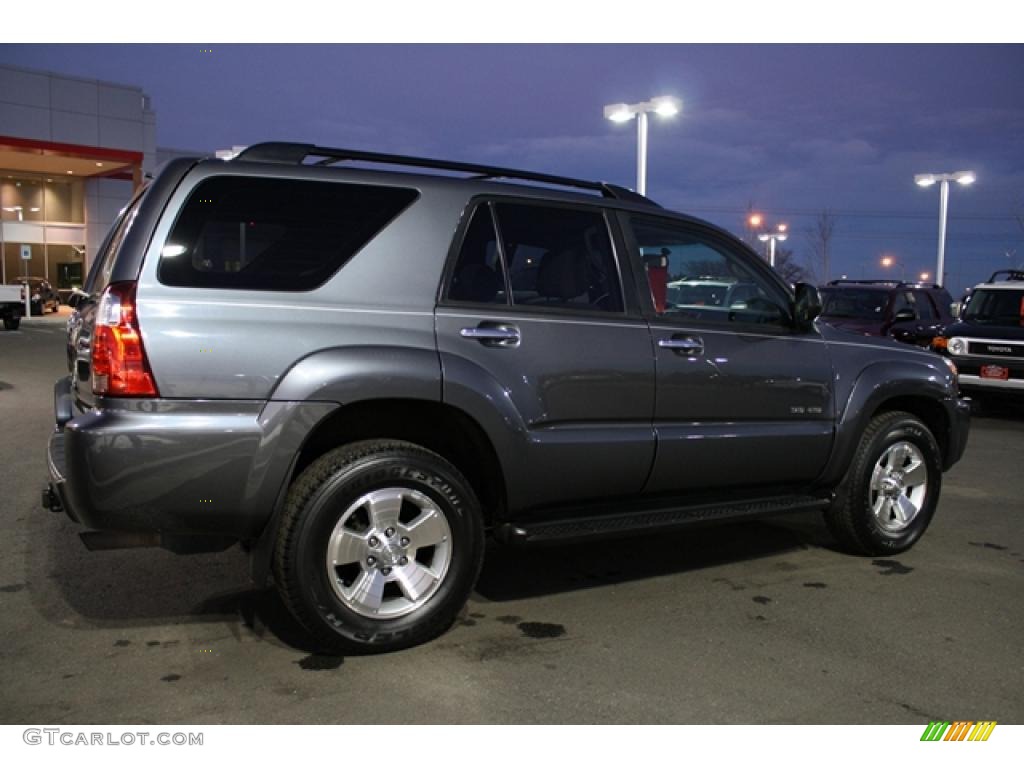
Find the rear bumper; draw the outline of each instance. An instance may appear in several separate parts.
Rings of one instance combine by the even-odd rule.
[[[305,437],[315,424],[336,406],[328,403],[266,403],[258,401],[222,401],[112,400],[99,402],[98,407],[72,416],[70,386],[66,379],[55,385],[55,412],[57,427],[48,442],[51,500],[56,498],[71,519],[96,530],[189,535],[214,535],[246,540],[258,536],[269,519]]]

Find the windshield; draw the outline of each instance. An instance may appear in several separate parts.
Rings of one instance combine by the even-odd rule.
[[[964,321],[968,322],[1008,326],[1024,326],[1024,289],[1019,290],[1007,289],[979,289],[971,296],[963,315]]]
[[[882,318],[889,296],[888,292],[879,290],[861,289],[829,290],[824,294],[822,315],[831,317],[874,320]]]

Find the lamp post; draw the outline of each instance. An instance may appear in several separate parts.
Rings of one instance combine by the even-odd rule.
[[[935,283],[940,286],[944,283],[945,242],[949,187],[949,181],[955,181],[964,186],[974,183],[976,177],[973,171],[959,171],[952,173],[925,173],[915,175],[914,180],[917,185],[923,187],[930,187],[936,183],[940,183],[939,236],[938,243],[936,277]]]
[[[774,268],[775,264],[775,247],[776,241],[785,241],[788,237],[788,228],[786,224],[779,224],[775,232],[764,233],[758,234],[758,239],[762,242],[767,242],[769,245],[769,265]]]
[[[671,96],[660,96],[647,101],[634,104],[618,103],[604,106],[604,117],[614,122],[625,122],[635,117],[637,121],[637,160],[636,191],[642,195],[646,194],[647,160],[647,114],[653,112],[664,117],[669,117],[678,114],[683,106],[681,100]]]

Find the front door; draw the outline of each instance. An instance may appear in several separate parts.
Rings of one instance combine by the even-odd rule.
[[[694,223],[633,214],[623,217],[638,273],[651,285],[644,293],[656,354],[657,403],[654,420],[658,453],[646,490],[652,494],[705,489],[735,489],[808,484],[819,475],[829,456],[833,435],[832,367],[826,345],[816,331],[796,331],[790,317],[790,295],[783,282],[748,250],[717,230]]]

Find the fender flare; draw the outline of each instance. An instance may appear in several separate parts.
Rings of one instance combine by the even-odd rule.
[[[860,438],[873,416],[885,402],[898,398],[913,398],[935,402],[937,406],[955,396],[956,386],[953,374],[937,355],[933,363],[915,359],[896,362],[890,360],[871,364],[862,370],[851,387],[849,395],[836,423],[836,434],[832,455],[820,478],[821,485],[834,487],[842,480],[860,442]]]

